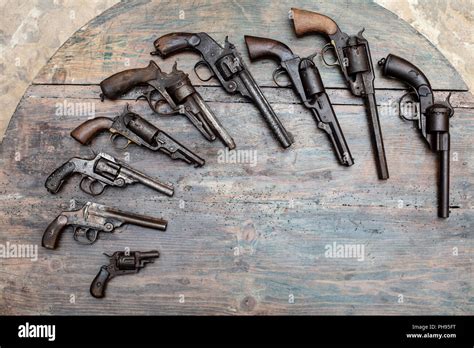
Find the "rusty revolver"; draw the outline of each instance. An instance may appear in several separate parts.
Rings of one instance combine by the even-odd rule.
[[[96,298],[104,298],[106,287],[109,281],[116,276],[139,273],[140,269],[145,267],[147,263],[153,263],[155,259],[159,257],[159,253],[156,249],[151,251],[143,252],[137,251],[123,252],[119,251],[115,252],[111,255],[103,254],[109,258],[109,264],[101,267],[99,272],[94,279],[91,285],[90,290],[91,295]]]
[[[449,184],[450,146],[449,119],[454,115],[454,110],[449,102],[449,98],[443,102],[435,102],[431,86],[427,78],[421,70],[410,62],[393,54],[389,54],[386,58],[381,59],[378,63],[382,68],[383,75],[401,80],[410,86],[413,90],[403,96],[399,103],[400,106],[404,97],[414,93],[419,103],[419,109],[415,117],[409,118],[400,113],[401,118],[408,121],[417,121],[418,128],[429,145],[431,150],[439,153],[440,166],[439,167],[439,193],[438,216],[444,218],[449,217]]]
[[[171,73],[164,73],[154,61],[151,61],[147,67],[124,70],[113,75],[102,81],[100,85],[102,91],[101,98],[117,99],[122,95],[136,86],[145,84],[152,87],[148,92],[138,97],[146,99],[151,109],[158,114],[165,115],[173,115],[180,114],[185,115],[207,140],[212,141],[216,138],[215,133],[229,149],[235,149],[235,142],[191,83],[187,74],[182,71],[177,69],[177,63],[174,64]],[[171,108],[171,112],[160,109],[160,106],[166,104]],[[153,98],[157,93],[160,97],[155,101]]]
[[[379,179],[385,180],[389,178],[389,172],[384,147],[383,139],[375,97],[374,80],[374,71],[368,42],[362,35],[364,28],[356,35],[349,35],[341,31],[337,24],[330,18],[324,15],[314,12],[292,8],[294,29],[298,36],[315,33],[324,34],[331,40],[323,49],[322,54],[322,58],[325,63],[330,66],[335,65],[339,66],[350,89],[353,95],[364,98],[368,107],[369,113],[369,121],[378,174]],[[328,63],[325,58],[325,53],[330,48],[334,48],[338,62],[332,63]]]
[[[147,121],[139,115],[131,111],[127,105],[122,113],[113,119],[105,117],[98,117],[87,121],[78,126],[71,132],[71,136],[83,145],[88,144],[97,133],[103,130],[108,130],[111,134],[111,142],[117,147],[116,139],[120,137],[124,138],[128,141],[122,149],[127,147],[130,143],[134,143],[140,146],[143,146],[153,151],[159,151],[164,153],[175,160],[182,160],[197,167],[205,165],[205,160],[200,157],[163,131]]]
[[[73,236],[76,241],[81,244],[93,244],[98,238],[100,232],[110,233],[124,224],[131,224],[154,229],[165,231],[167,226],[167,221],[162,219],[126,212],[97,203],[87,202],[83,207],[72,211],[64,211],[53,220],[46,229],[43,235],[42,242],[42,246],[48,249],[55,249],[61,235],[67,228],[72,227],[74,232]]]
[[[45,187],[49,192],[54,194],[58,192],[65,181],[71,176],[76,173],[80,173],[83,177],[80,183],[80,189],[91,195],[98,195],[102,193],[107,186],[124,187],[131,184],[140,183],[166,195],[173,196],[174,190],[172,185],[163,183],[144,174],[136,170],[124,163],[105,153],[99,153],[93,158],[87,159],[76,157],[71,158],[55,170],[47,179],[45,183]]]
[[[304,106],[311,111],[317,123],[317,127],[326,132],[332,144],[337,157],[340,163],[347,166],[352,166],[354,162],[348,146],[341,128],[323,84],[320,74],[311,57],[303,59],[293,53],[289,47],[283,43],[279,41],[267,38],[251,36],[245,36],[245,40],[251,61],[263,58],[274,59],[281,65],[275,71],[273,75],[274,82],[279,86],[278,75],[285,73],[289,76],[290,84],[298,95]]]

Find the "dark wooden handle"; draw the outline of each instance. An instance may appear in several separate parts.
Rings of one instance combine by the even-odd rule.
[[[97,117],[97,118],[89,120],[83,123],[74,129],[70,134],[73,138],[79,142],[84,145],[90,142],[90,141],[95,135],[97,133],[103,130],[110,129],[113,123],[112,119],[104,117]]]
[[[99,272],[94,279],[91,285],[90,290],[91,295],[96,298],[103,298],[105,295],[106,286],[111,276],[107,268],[107,266],[102,266]]]
[[[157,78],[157,76],[161,71],[154,61],[150,61],[149,65],[144,68],[128,69],[115,74],[102,81],[100,84],[101,89],[104,96],[109,99],[116,99],[134,87],[138,85],[146,83],[146,82]]]
[[[54,194],[58,192],[60,188],[66,179],[74,173],[76,167],[74,163],[68,161],[54,171],[47,179],[45,183],[45,187],[49,192]]]
[[[336,23],[330,18],[324,15],[315,12],[292,8],[294,28],[297,35],[300,36],[309,33],[322,33],[328,35],[333,35],[338,31],[338,27]]]
[[[253,60],[264,58],[273,59],[279,61],[277,62],[285,61],[294,57],[293,53],[289,47],[283,43],[279,41],[267,38],[251,36],[245,35],[245,40],[249,55],[250,59]]]
[[[62,233],[68,224],[68,218],[64,215],[59,215],[55,220],[51,222],[44,233],[42,240],[42,246],[48,249],[55,249],[58,241]]]
[[[154,41],[154,46],[156,50],[156,54],[157,54],[163,57],[181,50],[193,48],[195,47],[190,43],[190,39],[195,35],[192,33],[171,33],[163,36]]]

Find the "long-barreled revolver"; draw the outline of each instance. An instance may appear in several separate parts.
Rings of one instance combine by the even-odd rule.
[[[77,127],[71,132],[71,136],[76,140],[82,144],[88,144],[95,136],[100,131],[107,130],[112,133],[111,140],[114,145],[118,147],[118,136],[127,139],[126,145],[120,148],[125,148],[131,143],[146,147],[151,150],[162,152],[176,160],[182,160],[197,167],[205,165],[205,160],[200,157],[163,131],[147,121],[139,115],[131,111],[127,105],[122,113],[115,118],[99,117],[86,121]]]
[[[286,130],[272,108],[254,79],[234,45],[226,38],[224,48],[206,33],[173,33],[167,34],[155,40],[154,45],[156,51],[151,53],[163,57],[184,50],[194,50],[200,53],[203,60],[198,62],[194,68],[197,76],[205,82],[209,79],[202,79],[197,72],[198,66],[206,66],[212,73],[210,78],[214,76],[218,79],[225,91],[231,94],[239,93],[243,96],[249,98],[257,106],[265,120],[280,143],[282,147],[286,148],[290,146],[293,141],[292,137]]]
[[[324,86],[319,72],[311,57],[302,59],[293,53],[289,47],[283,43],[279,41],[267,38],[251,36],[245,36],[245,40],[251,61],[263,58],[272,59],[277,61],[280,65],[275,71],[273,75],[274,81],[279,87],[278,76],[283,73],[287,73],[291,85],[306,108],[310,110],[316,120],[318,128],[324,130],[331,141],[338,159],[341,164],[351,166],[354,162],[348,146]]]
[[[175,63],[170,73],[164,73],[154,61],[151,61],[147,67],[124,70],[113,75],[102,81],[100,85],[102,91],[101,98],[116,99],[136,86],[145,84],[152,87],[146,94],[137,97],[146,99],[151,109],[158,114],[167,115],[185,115],[207,140],[212,141],[216,139],[216,134],[229,149],[235,149],[235,142],[191,83],[187,74],[182,71],[177,69],[177,64]],[[167,105],[171,110],[171,112],[160,107]]]
[[[438,153],[440,162],[439,173],[438,216],[444,218],[449,217],[449,187],[450,147],[449,118],[453,116],[454,110],[449,102],[449,96],[446,101],[440,102],[435,102],[432,88],[427,78],[421,70],[410,62],[393,54],[389,54],[386,58],[381,59],[378,63],[382,68],[383,75],[401,80],[412,87],[413,91],[405,95],[400,101],[400,106],[404,97],[414,93],[419,103],[419,108],[417,114],[412,117],[408,117],[399,112],[402,119],[410,121],[417,121],[418,128],[429,145],[430,149]]]
[[[362,35],[363,29],[356,35],[351,36],[341,31],[336,23],[330,18],[324,15],[318,13],[292,8],[293,22],[295,31],[298,36],[314,33],[324,34],[328,36],[331,41],[324,48],[322,52],[323,61],[328,65],[339,65],[352,93],[365,99],[369,112],[369,120],[372,136],[372,142],[374,148],[379,179],[389,179],[389,173],[385,153],[382,134],[376,102],[374,86],[374,72],[368,42]],[[328,63],[325,58],[325,53],[330,48],[334,48],[337,59],[337,63]]]
[[[137,273],[149,263],[154,263],[154,260],[159,257],[159,253],[156,249],[151,251],[144,252],[136,251],[125,252],[119,251],[115,252],[111,255],[104,254],[109,258],[109,264],[101,267],[99,272],[94,279],[91,285],[90,290],[91,295],[96,298],[102,298],[105,296],[105,292],[108,282],[113,278],[117,276]]]
[[[76,157],[71,158],[55,170],[47,179],[45,183],[45,187],[49,192],[54,194],[58,192],[65,181],[71,176],[75,174],[81,174],[83,178],[80,183],[80,188],[85,192],[94,196],[102,193],[107,186],[124,187],[131,184],[140,183],[166,195],[173,196],[174,192],[173,186],[169,184],[163,183],[146,175],[136,170],[124,163],[105,153],[99,153],[93,158],[87,159]]]
[[[73,236],[76,241],[82,244],[93,244],[98,238],[101,232],[111,233],[117,228],[125,224],[131,224],[154,229],[165,231],[167,226],[167,221],[160,218],[156,218],[148,216],[125,212],[106,206],[95,203],[87,202],[83,207],[72,211],[64,211],[53,220],[45,230],[42,241],[42,246],[48,249],[56,249],[59,238],[65,230],[71,227],[74,233]]]

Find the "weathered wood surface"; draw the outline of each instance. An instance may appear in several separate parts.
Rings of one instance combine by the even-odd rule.
[[[100,102],[97,83],[109,74],[124,69],[123,58],[129,58],[130,67],[145,65],[154,37],[172,30],[206,31],[223,39],[227,32],[242,49],[242,34],[267,35],[290,43],[297,53],[310,54],[309,39],[297,40],[287,22],[287,9],[293,6],[317,10],[335,16],[346,31],[355,31],[364,24],[375,58],[404,49],[427,74],[441,99],[451,91],[466,89],[458,74],[435,49],[404,23],[372,3],[331,2],[327,4],[274,2],[268,3],[233,2],[214,4],[193,1],[180,4],[165,1],[154,3],[134,2],[115,6],[80,30],[58,51],[25,94],[11,122],[0,152],[0,243],[40,244],[42,233],[50,221],[74,199],[83,202],[91,200],[140,213],[162,216],[171,222],[165,233],[130,226],[105,237],[89,248],[76,244],[70,234],[63,236],[58,251],[39,250],[38,262],[22,259],[0,259],[0,314],[461,314],[473,314],[472,290],[473,212],[472,200],[474,165],[472,136],[474,129],[474,97],[468,92],[453,92],[451,100],[456,112],[451,124],[452,143],[451,218],[443,220],[436,218],[436,160],[414,127],[388,112],[387,105],[405,93],[401,86],[385,79],[377,79],[377,93],[391,178],[386,183],[377,180],[364,107],[342,87],[337,71],[321,69],[328,91],[356,163],[351,169],[339,166],[328,141],[289,89],[270,88],[271,64],[251,64],[251,68],[285,126],[296,136],[296,143],[286,151],[280,149],[253,106],[241,98],[229,96],[211,83],[198,88],[235,139],[240,150],[257,150],[257,165],[220,163],[217,152],[224,148],[219,142],[207,143],[185,118],[156,118],[142,101],[135,104],[136,91],[115,102]],[[94,105],[95,116],[114,116],[129,101],[135,110],[207,158],[205,167],[197,169],[131,145],[125,154],[110,147],[107,134],[100,135],[90,146],[80,146],[69,135],[70,130],[90,116],[82,114],[57,115],[58,105]],[[111,188],[95,200],[78,190],[79,178],[74,177],[57,196],[46,193],[43,181],[55,167],[75,155],[87,156],[102,149],[121,159],[128,157],[131,165],[151,175],[176,184],[176,196],[170,199],[137,185],[123,190]],[[135,276],[118,277],[111,282],[105,300],[95,300],[88,294],[90,283],[105,259],[102,253],[127,248],[142,250],[157,248],[161,253],[160,259]],[[325,246],[334,242],[365,245],[365,260],[325,258]],[[181,68],[190,69],[197,58],[185,55],[178,57]],[[185,20],[176,21],[180,8],[185,10]],[[391,41],[395,34],[401,41]]]

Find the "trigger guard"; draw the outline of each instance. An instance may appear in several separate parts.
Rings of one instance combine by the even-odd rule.
[[[335,48],[331,43],[327,43],[323,48],[321,51],[321,57],[323,62],[326,66],[331,67],[335,66],[340,65],[340,64],[337,59],[333,62],[329,63],[326,60],[325,55],[328,50],[331,49],[335,50]]]
[[[281,66],[275,70],[272,75],[273,80],[276,85],[283,88],[292,86],[292,85],[291,81],[284,85],[285,84],[280,84],[278,81],[278,76],[282,75],[283,74],[287,74],[286,70],[282,67]]]
[[[88,228],[86,228],[76,227],[73,236],[74,240],[80,244],[86,245],[90,245],[97,241],[99,231],[94,229]],[[84,233],[80,235],[81,231],[84,231]],[[89,237],[92,232],[92,238]]]
[[[116,148],[117,149],[122,150],[126,149],[131,142],[130,140],[129,140],[125,137],[120,134],[116,133],[112,133],[110,136],[110,140],[112,144],[112,146]],[[121,137],[125,139],[127,139],[127,141],[126,145],[122,147],[118,146],[115,140],[117,137]]]
[[[203,60],[201,60],[195,64],[193,69],[195,74],[201,81],[206,82],[210,80],[215,76],[211,69],[211,68],[207,62]],[[211,72],[210,76],[206,79],[200,78],[202,77],[198,74],[197,69],[199,67],[203,65],[206,66],[207,69]]]
[[[410,121],[414,122],[419,120],[420,116],[420,113],[418,107],[416,107],[416,110],[415,117],[410,118],[405,116],[402,112],[402,108],[401,106],[403,101],[407,96],[412,95],[416,95],[416,92],[414,91],[410,91],[408,92],[407,92],[400,98],[398,103],[399,117],[403,119],[405,121]],[[418,103],[415,101],[413,101],[413,103]]]
[[[86,176],[81,180],[80,184],[80,188],[85,192],[93,196],[96,196],[101,194],[104,190],[107,185],[103,183],[96,179],[91,179],[90,177]],[[94,191],[93,188],[97,183],[99,184],[101,188],[100,191]],[[88,183],[88,186],[85,185]]]

